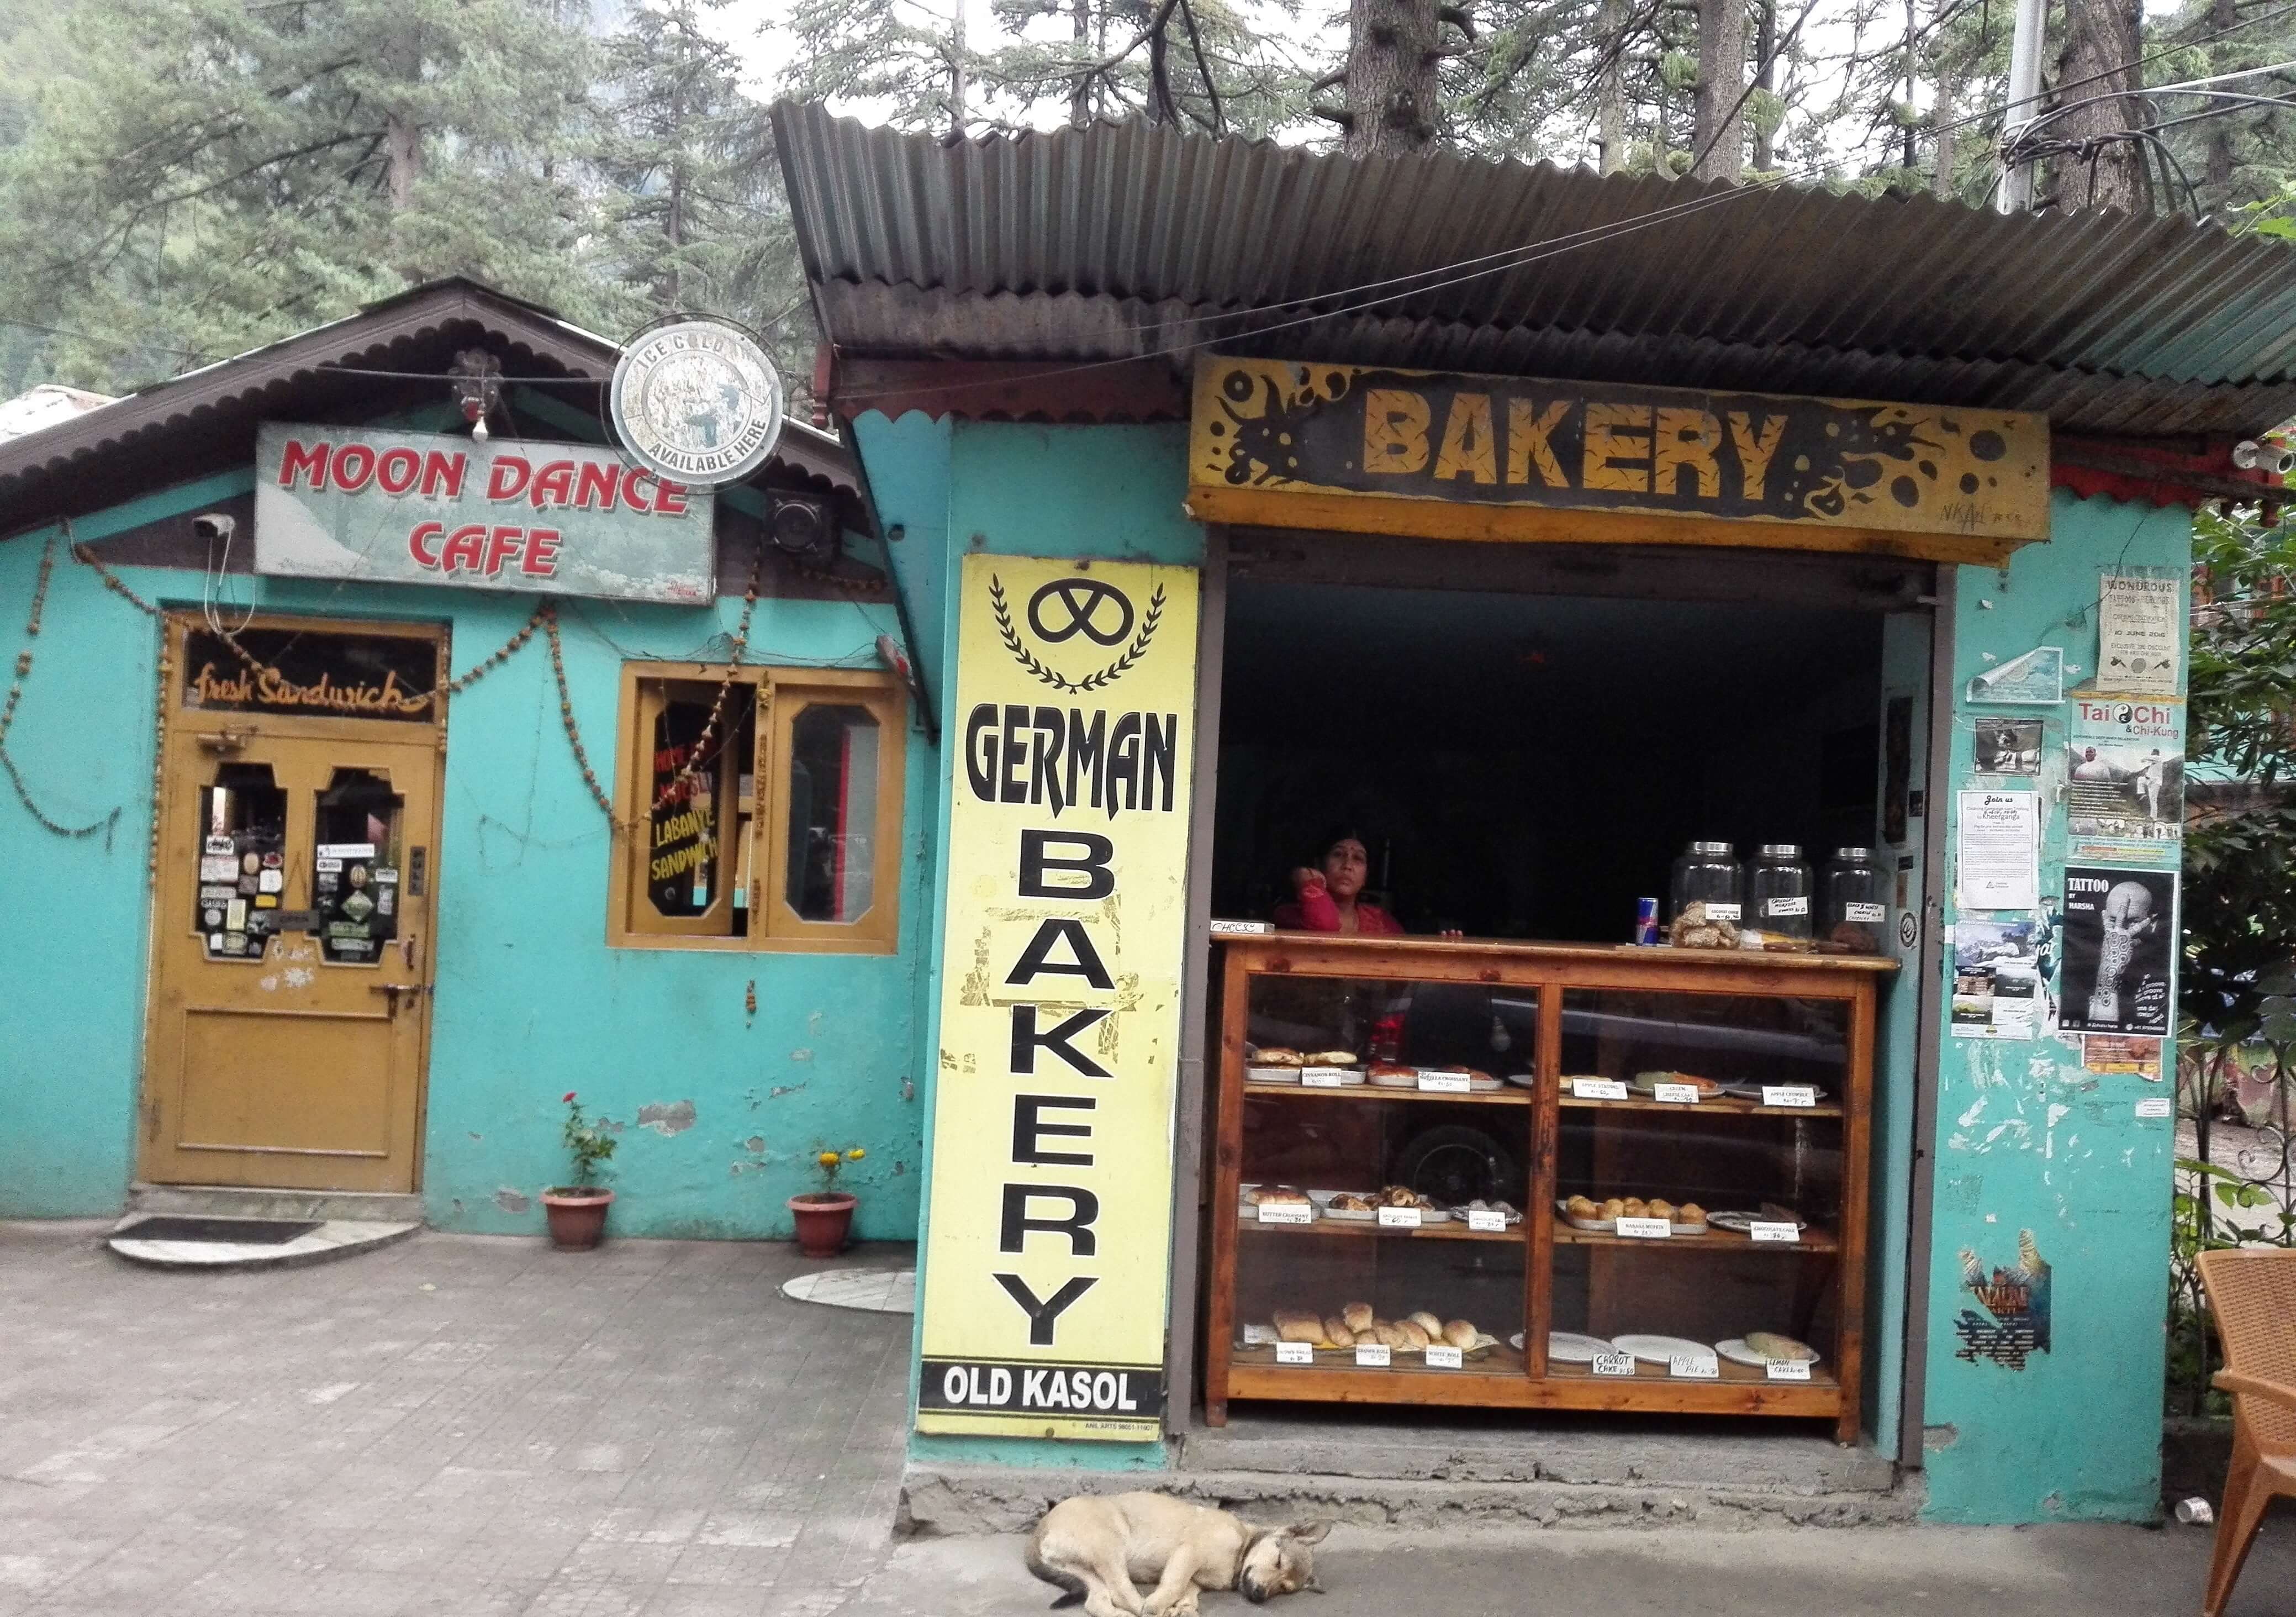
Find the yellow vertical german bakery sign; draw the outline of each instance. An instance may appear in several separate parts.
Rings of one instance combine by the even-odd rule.
[[[1161,1429],[1176,1075],[1193,761],[1199,578],[1188,568],[974,555],[964,559],[953,730],[957,744],[948,841],[933,1152],[922,1315],[919,1431],[1119,1441],[1154,1438]]]

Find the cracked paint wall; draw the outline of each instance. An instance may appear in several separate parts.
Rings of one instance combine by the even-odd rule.
[[[2157,1508],[2173,1120],[2136,1115],[2138,1100],[2168,1096],[2167,1083],[2083,1069],[2080,1036],[2057,1034],[2046,1006],[2041,1035],[2030,1041],[1940,1037],[1933,1219],[1929,1269],[1925,1432],[1931,1520],[1979,1523],[2149,1519]],[[1972,787],[1975,717],[2044,718],[2041,896],[2063,896],[2067,704],[2054,708],[1973,708],[1964,701],[1969,678],[2041,645],[2063,647],[2068,691],[2095,676],[2100,573],[2114,568],[2158,568],[2189,576],[2189,514],[2059,493],[2053,499],[2052,541],[2020,549],[2008,570],[1960,568],[1954,638],[1956,703],[1948,785]],[[1955,923],[1953,846],[1948,840],[1945,920]]]
[[[536,1192],[566,1177],[559,1096],[570,1088],[619,1130],[611,1231],[625,1235],[783,1238],[792,1233],[785,1198],[810,1186],[809,1157],[824,1144],[866,1149],[840,1180],[862,1197],[855,1230],[865,1239],[910,1239],[916,1230],[922,1108],[915,1095],[917,940],[929,935],[928,859],[933,832],[934,755],[913,726],[905,778],[900,952],[881,956],[607,947],[608,828],[569,752],[545,646],[539,638],[452,702],[442,792],[443,841],[433,856],[437,966],[422,1186],[430,1221],[446,1229],[537,1235],[544,1224]],[[5,788],[0,794],[0,1217],[95,1216],[119,1211],[131,1177],[144,1012],[157,627],[59,551],[31,678],[8,748],[48,813],[76,824],[122,810],[110,833],[68,841],[42,831]],[[704,610],[587,601],[567,604],[562,643],[574,708],[600,782],[611,784],[623,658],[689,656],[731,634],[739,598]],[[457,672],[502,646],[533,611],[522,597],[444,588],[359,587],[237,576],[232,599],[269,610],[449,622]],[[865,665],[878,634],[901,635],[891,601],[763,599],[758,603],[749,655],[755,661]],[[201,510],[251,486],[251,465],[166,490],[75,524],[83,541]],[[43,535],[0,542],[0,601],[29,602]],[[146,600],[197,606],[200,573],[127,566],[121,575]]]

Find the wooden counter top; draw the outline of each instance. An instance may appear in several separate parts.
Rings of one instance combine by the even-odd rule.
[[[1700,949],[1658,946],[1538,941],[1515,940],[1350,935],[1305,931],[1277,931],[1255,934],[1213,933],[1214,943],[1267,949],[1284,947],[1379,956],[1404,956],[1431,960],[1489,958],[1524,962],[1557,961],[1644,964],[1711,968],[1751,968],[1889,974],[1900,969],[1893,956],[1741,949]]]

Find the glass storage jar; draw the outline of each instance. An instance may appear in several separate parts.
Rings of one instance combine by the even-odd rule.
[[[1824,874],[1823,914],[1825,940],[1861,953],[1886,953],[1884,936],[1889,912],[1885,874],[1870,849],[1860,847],[1838,848]]]
[[[1744,873],[1727,841],[1693,841],[1672,865],[1669,920],[1680,916],[1687,904],[1704,903],[1707,919],[1739,921],[1743,901]]]
[[[1788,843],[1761,844],[1747,881],[1752,912],[1747,924],[1792,938],[1809,939],[1812,935],[1812,874],[1799,845]]]

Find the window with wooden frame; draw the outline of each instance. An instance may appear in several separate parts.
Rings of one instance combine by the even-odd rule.
[[[728,685],[722,671],[685,665],[626,664],[622,686],[610,942],[626,947],[742,948],[821,952],[891,953],[897,947],[906,709],[904,690],[892,676],[873,671],[743,667]]]

